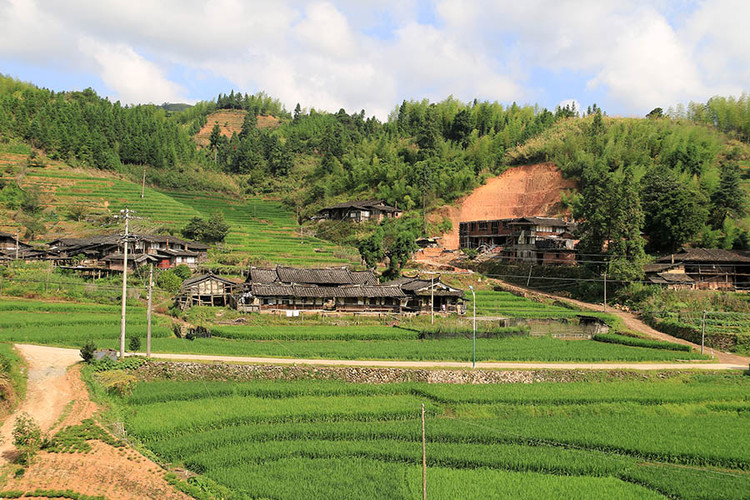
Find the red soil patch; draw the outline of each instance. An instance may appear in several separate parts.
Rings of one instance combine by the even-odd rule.
[[[129,447],[117,448],[98,441],[91,441],[92,450],[88,453],[52,453],[41,450],[21,478],[10,477],[0,482],[0,489],[30,491],[37,489],[54,490],[70,490],[87,495],[102,495],[110,499],[189,499],[164,479],[164,471],[160,467]],[[26,397],[18,410],[28,413],[37,421],[44,432],[53,435],[68,426],[80,424],[83,420],[92,417],[98,409],[96,404],[89,399],[89,394],[80,376],[80,365],[70,366],[80,360],[77,350],[25,345],[17,347],[28,363],[28,385]],[[0,465],[14,458],[17,452],[11,442],[11,431],[18,412],[7,418],[0,429],[3,440],[0,450]]]
[[[209,138],[214,125],[218,123],[221,134],[229,138],[235,133],[239,134],[241,130],[244,119],[247,113],[243,110],[219,110],[208,115],[206,123],[194,138],[197,145],[201,147],[207,147],[210,142]],[[276,128],[279,124],[279,119],[273,116],[259,115],[257,118],[257,128]]]
[[[460,200],[457,207],[443,207],[442,215],[450,217],[454,225],[450,232],[443,235],[442,245],[448,249],[457,249],[459,245],[459,222],[478,220],[489,220],[527,216],[553,216],[565,214],[561,204],[563,190],[577,190],[577,182],[565,179],[560,171],[552,162],[511,168],[498,177],[488,179],[486,183],[464,198]]]

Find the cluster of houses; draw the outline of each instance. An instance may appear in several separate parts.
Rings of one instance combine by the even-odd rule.
[[[309,269],[279,266],[272,268],[251,267],[246,280],[242,284],[211,274],[197,276],[184,281],[177,303],[184,309],[194,305],[210,305],[234,307],[243,312],[312,311],[360,312],[375,313],[465,313],[464,294],[462,290],[451,287],[441,281],[439,276],[424,279],[417,277],[403,277],[381,284],[377,276],[372,270],[354,271],[346,267],[336,267]]]
[[[521,217],[492,220],[482,220],[459,223],[459,241],[462,248],[476,249],[498,253],[503,258],[510,262],[529,262],[540,265],[572,265],[576,263],[576,246],[578,242],[574,235],[578,224],[561,218],[541,217]]]
[[[51,261],[58,267],[77,271],[83,274],[98,277],[115,272],[122,272],[126,265],[130,271],[147,264],[152,264],[159,269],[169,269],[182,264],[194,269],[207,258],[208,245],[199,242],[189,241],[170,235],[130,234],[127,243],[128,247],[127,264],[124,258],[123,237],[118,235],[100,235],[84,238],[61,238],[49,242],[46,248],[36,248],[17,240],[17,235],[0,232],[0,261],[19,260],[35,260]]]

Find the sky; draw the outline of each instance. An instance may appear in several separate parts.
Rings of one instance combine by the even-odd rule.
[[[550,109],[573,100],[582,108],[595,103],[610,115],[643,116],[655,107],[667,109],[680,103],[705,101],[713,95],[736,96],[750,89],[750,1],[746,0],[333,0],[327,1],[261,0],[0,0],[0,73],[57,91],[92,88],[100,95],[126,104],[200,101],[214,99],[219,93],[263,91],[280,100],[291,111],[298,102],[304,109],[361,111],[384,120],[404,99],[440,101],[449,96],[467,102],[476,99],[503,103],[536,104]]]

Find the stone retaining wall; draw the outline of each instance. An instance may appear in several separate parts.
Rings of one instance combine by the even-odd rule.
[[[582,370],[441,370],[358,367],[325,367],[302,365],[283,366],[275,365],[250,365],[219,363],[200,363],[154,361],[143,364],[133,371],[137,378],[144,381],[161,380],[176,380],[180,381],[199,380],[226,381],[279,380],[339,380],[347,382],[376,384],[406,382],[472,384],[601,381],[632,380],[643,380],[653,378],[668,378],[680,375],[680,371],[652,373],[624,370],[604,370],[600,371]]]

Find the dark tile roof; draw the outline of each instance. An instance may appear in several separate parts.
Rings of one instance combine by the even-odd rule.
[[[750,258],[738,254],[728,250],[718,249],[690,248],[675,254],[659,258],[656,262],[663,263],[672,262],[672,258],[676,262],[694,262],[717,263],[746,263],[750,264]]]
[[[279,266],[273,269],[251,267],[247,283],[286,283],[328,285],[348,285],[352,284],[375,285],[379,282],[373,271],[351,271],[346,267],[318,268],[308,269]]]
[[[385,204],[383,200],[365,200],[344,202],[319,210],[322,211],[351,208],[355,209],[368,210],[374,209],[386,212],[397,212],[401,210]]]
[[[275,283],[271,284],[254,283],[251,288],[251,292],[254,296],[263,297],[293,297],[316,298],[405,298],[406,294],[397,286],[378,285],[374,286],[363,285],[365,286],[356,285],[333,287],[324,287],[313,285],[295,285]]]
[[[464,294],[462,290],[453,288],[443,283],[438,275],[434,280],[426,279],[421,279],[417,277],[411,277],[403,276],[385,284],[398,286],[410,295],[418,295],[420,291],[429,291],[430,287],[434,284],[435,288],[434,293],[437,296],[453,296],[462,297]]]
[[[138,253],[134,254],[129,252],[128,257],[128,261],[135,261],[136,263],[141,262],[150,261],[154,262],[158,260],[157,258],[149,254]],[[101,259],[103,261],[123,261],[125,256],[121,253],[117,253],[115,254],[111,254],[106,256]]]

